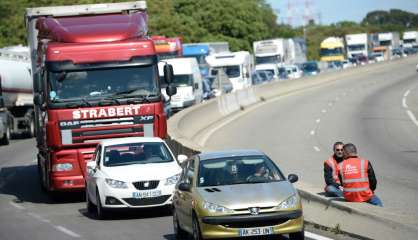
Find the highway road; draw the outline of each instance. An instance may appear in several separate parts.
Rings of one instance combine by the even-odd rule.
[[[380,196],[387,210],[418,219],[418,206],[415,201],[418,197],[418,123],[416,119],[418,115],[418,75],[416,71],[417,57],[394,61],[388,68],[386,64],[379,67],[377,71],[370,71],[361,75],[354,73],[327,84],[271,100],[231,121],[215,131],[205,143],[205,149],[246,148],[257,148],[263,150],[277,162],[285,172],[298,174],[302,182],[312,184],[322,188],[324,183],[323,176],[323,163],[332,153],[332,144],[336,141],[350,142],[356,144],[360,156],[370,160],[377,175],[378,183],[376,194]]]
[[[8,146],[0,146],[0,240],[18,240],[22,239],[41,240],[69,240],[73,239],[112,240],[116,239],[165,240],[175,239],[172,228],[172,217],[166,208],[131,211],[112,214],[108,220],[98,220],[93,216],[87,214],[84,199],[84,193],[74,193],[62,196],[60,201],[54,200],[41,190],[38,180],[35,158],[35,142],[32,138],[24,140],[15,140]],[[337,235],[307,226],[307,239],[329,240],[334,239],[344,240],[352,238],[344,235]]]

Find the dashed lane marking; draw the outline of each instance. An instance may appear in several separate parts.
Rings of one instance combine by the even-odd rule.
[[[18,209],[23,210],[25,209],[25,207],[21,205],[11,201],[9,203],[14,207]]]
[[[50,223],[50,220],[46,219],[39,215],[35,213],[30,212],[26,213],[30,216],[31,216],[39,221],[46,223]]]
[[[412,121],[416,126],[418,126],[418,122],[416,118],[413,113],[409,110],[407,110],[407,113]]]
[[[320,112],[325,113],[328,111],[326,109],[321,109],[323,110]]]
[[[305,237],[306,237],[317,240],[333,240],[333,239],[326,237],[313,233],[306,231],[305,232]]]
[[[402,101],[402,105],[404,108],[408,108],[407,104],[406,103],[406,98],[404,97]]]
[[[404,97],[407,97],[409,95],[410,91],[411,90],[407,90],[404,95]]]
[[[72,237],[76,238],[80,238],[81,236],[78,234],[62,226],[54,226],[56,229]]]
[[[320,123],[320,119],[316,119],[316,123]]]
[[[313,147],[315,151],[319,152],[320,150],[320,148],[316,146]]]
[[[311,130],[310,133],[310,135],[315,135],[315,131],[313,130]]]

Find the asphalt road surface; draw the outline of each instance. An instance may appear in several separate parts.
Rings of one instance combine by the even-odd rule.
[[[57,240],[86,239],[111,240],[115,239],[166,240],[174,239],[172,227],[172,218],[169,211],[163,208],[157,209],[127,211],[112,214],[111,218],[106,220],[98,220],[93,216],[87,214],[84,199],[84,193],[74,193],[62,196],[58,202],[42,191],[39,184],[35,157],[36,151],[34,139],[26,140],[15,140],[8,146],[0,146],[0,239],[9,240],[29,239],[34,240]],[[337,235],[307,226],[307,239],[352,239],[348,236]]]
[[[377,194],[382,200],[385,207],[390,211],[418,219],[418,206],[415,201],[418,197],[418,121],[418,74],[416,70],[418,57],[395,61],[376,70],[361,74],[355,74],[344,77],[325,85],[275,99],[243,115],[219,129],[207,140],[206,147],[210,149],[241,148],[256,148],[264,151],[277,162],[285,173],[297,173],[301,181],[323,187],[323,163],[332,153],[332,144],[337,141],[350,142],[356,145],[360,156],[369,159],[372,164],[378,179]]]

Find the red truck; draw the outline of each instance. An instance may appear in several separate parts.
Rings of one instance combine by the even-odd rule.
[[[151,36],[152,41],[153,40],[157,54],[160,60],[172,58],[181,57],[183,54],[182,43],[180,38],[178,37],[170,38],[163,36],[153,35],[155,36]]]
[[[26,23],[31,56],[34,96],[38,167],[42,187],[50,191],[73,191],[85,189],[86,161],[92,159],[98,141],[102,139],[139,136],[155,136],[165,139],[167,134],[166,117],[163,110],[163,98],[161,94],[158,70],[158,61],[154,45],[147,35],[147,17],[145,1],[33,8],[26,9]],[[172,67],[168,64],[164,68],[164,79],[169,84],[167,91],[172,95],[176,93],[176,88],[170,84],[173,77]]]

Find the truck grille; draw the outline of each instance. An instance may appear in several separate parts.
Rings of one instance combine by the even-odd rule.
[[[69,144],[89,142],[100,141],[101,139],[121,137],[148,136],[154,136],[153,129],[154,116],[140,116],[119,118],[101,119],[77,120],[59,122],[60,127],[62,144]]]
[[[155,180],[151,181],[146,181],[134,182],[133,185],[134,185],[136,189],[141,190],[147,190],[154,189],[158,187],[159,182],[158,180]]]
[[[162,204],[166,202],[170,197],[172,195],[162,195],[162,196],[151,198],[144,198],[140,199],[132,198],[124,198],[123,200],[129,204],[129,205],[136,206],[140,206],[157,205]]]

